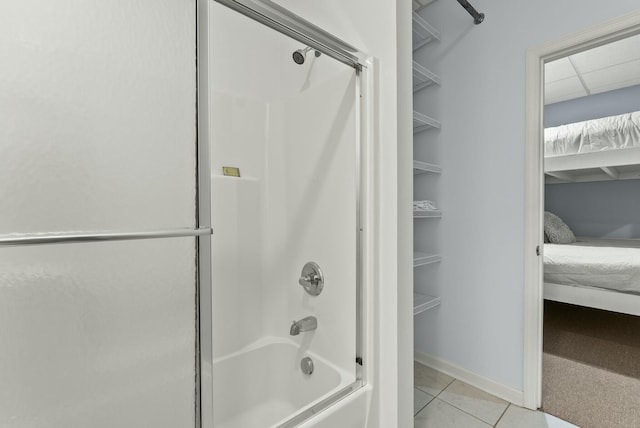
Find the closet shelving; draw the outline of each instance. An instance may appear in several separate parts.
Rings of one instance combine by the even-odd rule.
[[[443,213],[439,210],[414,210],[413,213],[414,218],[441,218]]]
[[[440,305],[440,298],[420,293],[414,292],[414,315],[418,314]]]
[[[416,92],[434,84],[440,85],[441,81],[440,77],[415,61],[413,61],[413,91]]]
[[[414,11],[419,10],[423,8],[434,1],[436,0],[412,0],[412,6]]]
[[[441,125],[440,121],[423,114],[413,110],[413,130],[414,134],[431,129],[440,129]]]
[[[414,52],[432,41],[440,40],[440,33],[414,11],[413,15],[413,46]],[[414,93],[431,86],[441,84],[441,78],[419,62],[413,60],[413,89]],[[430,129],[440,129],[441,122],[414,109],[413,114],[413,125],[414,135]],[[440,298],[423,293],[418,292],[414,290],[414,316],[440,305]],[[414,269],[433,264],[441,262],[441,255],[414,250],[413,261]],[[413,160],[413,167],[414,176],[425,174],[441,174],[442,168],[438,165],[417,160]],[[413,210],[414,219],[425,219],[432,218],[436,219],[442,217],[442,212],[438,210],[427,211],[423,210]],[[429,4],[430,0],[419,0],[422,5]]]
[[[414,175],[422,174],[425,173],[429,173],[440,174],[442,171],[441,167],[437,165],[419,161],[413,160],[413,171]]]
[[[414,251],[414,261],[413,266],[416,267],[422,266],[441,261],[441,257],[439,255],[418,251]]]
[[[433,27],[428,23],[420,16],[416,13],[414,11],[412,15],[413,35],[413,50],[415,51],[419,49],[429,43],[435,40],[440,40],[440,32]]]

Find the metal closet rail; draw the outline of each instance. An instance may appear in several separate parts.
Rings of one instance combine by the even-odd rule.
[[[481,23],[484,21],[485,15],[484,13],[480,13],[466,0],[457,0],[460,5],[474,18],[474,22],[476,25]]]

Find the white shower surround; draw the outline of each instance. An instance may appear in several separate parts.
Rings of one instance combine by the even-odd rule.
[[[229,413],[224,399],[214,398],[214,417],[247,427],[250,420],[258,420],[257,428],[265,425],[264,418],[255,416],[261,406],[291,410],[289,417],[297,412],[292,403],[302,407],[355,381],[356,331],[356,188],[358,177],[356,167],[357,119],[357,80],[354,70],[326,56],[309,56],[302,67],[292,62],[291,53],[301,45],[214,3],[212,10],[212,39],[214,67],[212,77],[212,137],[213,303],[214,389],[221,395],[238,388],[245,391],[255,387],[252,377],[236,382],[224,367],[241,374],[243,361],[265,359],[278,364],[265,370],[281,373],[283,383],[292,376],[271,355],[275,345],[255,347],[271,337],[282,349],[296,345],[293,356],[315,355],[325,373],[340,373],[339,382],[294,382],[287,398],[278,401],[282,406],[267,405],[275,396],[263,394],[264,402],[247,405],[244,413]],[[317,261],[325,274],[325,285],[321,295],[313,298],[297,283],[302,267],[308,261]],[[292,337],[288,333],[291,322],[310,315],[318,317],[318,329]],[[229,44],[230,37],[217,38],[221,33],[236,34],[239,27],[260,42]],[[254,70],[236,67],[246,57],[264,60],[258,86]],[[241,178],[221,176],[222,166],[240,167]],[[315,397],[307,402],[299,401],[300,396]],[[265,392],[273,387],[266,382],[263,386]]]

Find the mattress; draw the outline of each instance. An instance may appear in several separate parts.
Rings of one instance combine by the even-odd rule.
[[[544,145],[545,157],[549,157],[582,153],[640,147],[640,111],[569,124],[556,127],[544,128]]]
[[[606,289],[629,293],[640,294],[640,240],[598,239],[588,239],[580,238],[577,243],[564,245],[558,244],[544,244],[544,282],[579,286],[586,286]]]

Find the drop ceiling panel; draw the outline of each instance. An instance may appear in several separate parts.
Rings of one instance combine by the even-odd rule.
[[[624,63],[583,74],[582,76],[587,86],[593,94],[640,84],[640,59]]]
[[[606,68],[638,59],[640,59],[640,36],[636,36],[618,41],[570,56],[578,71],[583,74]]]
[[[584,87],[585,85],[589,93],[594,94],[636,85],[640,84],[640,34],[602,46],[545,64],[545,105],[588,95]],[[584,85],[582,89],[578,87],[579,82],[578,75],[582,77]]]
[[[565,57],[555,61],[547,63],[545,66],[545,83],[549,83],[568,78],[577,76],[576,75],[575,71],[568,58]]]
[[[588,95],[577,76],[545,84],[545,104],[550,104]]]

